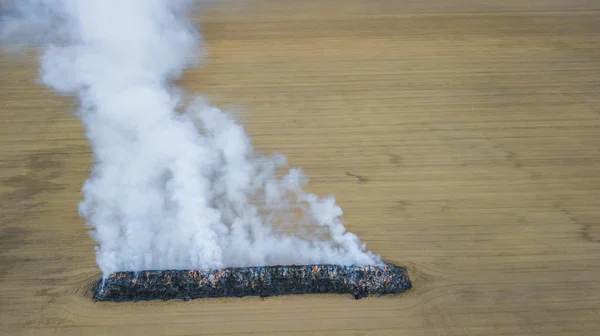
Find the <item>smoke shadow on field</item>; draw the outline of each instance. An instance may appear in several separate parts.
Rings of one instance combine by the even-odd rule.
[[[26,172],[0,179],[1,185],[9,190],[0,193],[0,224],[3,226],[18,222],[24,219],[31,211],[46,203],[43,199],[37,198],[40,194],[64,189],[64,187],[52,180],[63,174],[64,164],[60,159],[58,154],[51,152],[43,152],[27,155],[24,160],[19,159],[3,160],[0,164],[0,170],[17,171],[24,168]]]
[[[10,270],[21,263],[21,259],[11,254],[12,251],[22,246],[26,243],[26,237],[30,234],[30,230],[16,227],[4,227],[0,229],[0,279],[5,279]]]

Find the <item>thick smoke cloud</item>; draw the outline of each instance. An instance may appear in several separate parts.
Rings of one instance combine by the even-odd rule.
[[[277,171],[286,168],[285,156],[263,156],[255,151],[245,130],[229,115],[200,98],[185,107],[172,81],[180,77],[186,68],[198,64],[202,57],[202,39],[187,15],[192,0],[19,0],[8,5],[2,20],[1,38],[5,47],[43,45],[40,61],[40,81],[58,93],[78,97],[80,104],[78,112],[93,151],[94,169],[82,188],[83,198],[78,210],[90,228],[90,235],[98,244],[96,251],[97,262],[105,277],[115,271],[154,269],[182,269],[284,264],[330,263],[347,264],[381,264],[381,259],[367,250],[356,235],[347,232],[340,218],[342,211],[333,197],[321,198],[302,190],[308,180],[299,169],[289,169],[281,178]]]

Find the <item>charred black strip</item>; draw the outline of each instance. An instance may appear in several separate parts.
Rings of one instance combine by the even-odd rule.
[[[309,294],[326,293],[351,294],[357,299],[373,294],[382,295],[403,293],[412,286],[405,268],[393,265],[381,266],[302,265],[301,265],[274,266],[196,270],[173,270],[159,271],[153,270],[137,272],[121,272],[115,273],[93,285],[93,300],[98,301],[125,301],[181,299],[185,300],[203,298],[257,296],[263,297],[296,294]]]

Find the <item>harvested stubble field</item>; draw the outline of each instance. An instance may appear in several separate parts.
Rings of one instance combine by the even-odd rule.
[[[90,151],[70,98],[59,97],[35,84],[38,68],[35,52],[22,56],[0,54],[0,114],[0,335],[198,335],[202,334],[403,335],[599,335],[600,322],[600,2],[582,0],[430,1],[396,0],[225,0],[210,3],[198,17],[209,54],[202,67],[189,71],[181,81],[186,88],[204,93],[218,107],[243,107],[245,125],[259,150],[284,152],[292,166],[302,166],[311,179],[310,189],[320,195],[334,194],[343,210],[347,228],[360,236],[373,251],[396,264],[406,266],[414,288],[398,297],[371,297],[356,301],[350,296],[326,295],[131,303],[92,302],[89,288],[99,277],[91,241],[77,212],[81,185],[90,172]]]

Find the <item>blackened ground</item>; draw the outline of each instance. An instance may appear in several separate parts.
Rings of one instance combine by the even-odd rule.
[[[393,265],[380,267],[376,266],[307,265],[280,265],[274,266],[215,269],[205,270],[166,270],[162,271],[152,270],[137,272],[118,272],[96,282],[93,287],[95,301],[124,301],[181,299],[185,300],[201,298],[224,297],[260,296],[262,297],[297,294],[334,293],[341,294],[351,294],[357,299],[371,295],[399,294],[412,287],[406,269]]]

